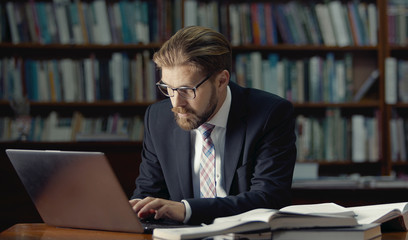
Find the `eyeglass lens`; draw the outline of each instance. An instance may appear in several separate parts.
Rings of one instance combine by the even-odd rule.
[[[178,91],[178,95],[179,94],[183,97],[189,99],[191,99],[195,97],[195,94],[194,89],[190,88],[178,88],[174,90],[171,88],[165,85],[158,85],[159,90],[165,95],[169,97],[175,96],[174,95],[174,91]]]

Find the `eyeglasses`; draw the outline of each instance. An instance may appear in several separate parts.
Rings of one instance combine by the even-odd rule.
[[[156,83],[156,85],[161,92],[166,96],[168,97],[172,97],[174,96],[174,92],[177,91],[179,95],[186,99],[194,99],[196,96],[196,89],[206,81],[213,75],[211,74],[204,79],[194,87],[186,87],[172,88],[169,86],[161,82],[161,81]]]

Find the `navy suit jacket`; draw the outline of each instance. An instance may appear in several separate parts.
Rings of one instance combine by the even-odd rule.
[[[139,176],[136,180],[136,188],[132,198],[142,198],[150,196],[168,199],[176,201],[187,200],[191,206],[192,214],[189,224],[209,223],[216,217],[232,215],[256,208],[273,208],[277,209],[290,204],[290,192],[296,155],[296,138],[294,130],[295,122],[292,103],[275,95],[259,90],[241,87],[234,83],[229,82],[232,95],[231,107],[228,118],[225,142],[224,160],[225,178],[227,198],[194,199],[192,180],[192,162],[190,140],[190,132],[181,129],[174,120],[170,99],[163,100],[148,107],[145,116],[145,128],[141,163]]]

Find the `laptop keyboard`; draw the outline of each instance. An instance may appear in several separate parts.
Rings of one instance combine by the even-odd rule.
[[[186,225],[180,222],[172,220],[166,219],[158,219],[158,220],[151,218],[147,218],[145,219],[141,219],[141,222],[145,233],[152,233],[154,228],[174,228],[187,227],[192,225]]]

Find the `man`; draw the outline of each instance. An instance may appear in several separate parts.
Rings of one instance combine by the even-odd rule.
[[[232,59],[230,44],[223,35],[208,28],[194,26],[181,29],[154,54],[153,59],[161,71],[161,80],[156,85],[169,98],[152,105],[147,109],[145,117],[145,132],[140,170],[131,204],[140,217],[168,218],[189,224],[210,223],[214,218],[236,214],[256,208],[280,208],[290,203],[290,191],[296,154],[293,108],[290,102],[275,95],[258,90],[241,87],[234,83],[230,82]],[[209,127],[210,137],[204,139],[200,130]],[[202,156],[203,144],[205,149],[209,156]]]

